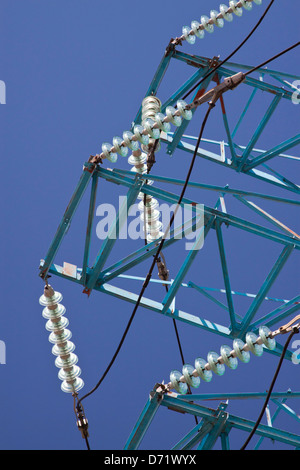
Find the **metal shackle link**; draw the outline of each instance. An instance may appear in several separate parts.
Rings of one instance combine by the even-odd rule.
[[[60,370],[58,374],[59,379],[62,380],[61,389],[67,393],[76,393],[83,388],[84,384],[83,380],[79,377],[81,373],[81,369],[76,365],[78,361],[78,356],[72,352],[76,349],[74,343],[70,341],[72,334],[66,327],[69,323],[68,319],[64,316],[66,310],[64,306],[60,304],[63,296],[59,293],[54,291],[50,285],[46,285],[44,289],[44,294],[39,298],[39,303],[45,307],[42,313],[43,317],[47,319],[46,328],[50,333],[49,340],[53,345],[52,352],[56,357],[55,364]]]
[[[188,393],[188,386],[198,388],[200,384],[200,378],[208,382],[212,379],[213,372],[218,375],[223,375],[225,371],[225,365],[232,369],[236,369],[238,363],[237,358],[246,363],[250,361],[250,352],[257,356],[262,356],[264,346],[268,349],[273,350],[276,346],[276,342],[271,331],[265,326],[259,327],[259,337],[252,332],[246,333],[245,343],[239,339],[235,339],[233,343],[233,349],[225,345],[221,346],[220,355],[212,351],[207,354],[207,361],[201,358],[195,359],[195,366],[185,363],[182,369],[182,373],[176,370],[171,371],[170,376],[170,381],[167,385],[168,390],[175,389],[178,393],[183,394]]]

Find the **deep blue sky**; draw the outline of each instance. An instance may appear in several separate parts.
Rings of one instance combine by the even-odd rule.
[[[0,366],[1,387],[0,391],[1,413],[0,449],[85,449],[85,444],[75,426],[72,397],[62,392],[38,299],[43,292],[43,283],[38,276],[39,261],[44,257],[88,157],[101,151],[101,144],[129,129],[170,38],[180,35],[182,26],[218,7],[218,2],[168,0],[151,2],[83,0],[1,0],[0,29],[1,56],[0,79],[6,83],[6,105],[1,105],[1,261],[2,305],[0,319],[0,339],[6,343],[6,364]],[[182,368],[172,321],[140,307],[117,361],[99,390],[84,403],[90,426],[90,443],[92,449],[122,449],[155,383],[169,378],[170,370]],[[84,393],[92,388],[105,369],[120,339],[132,310],[132,305],[96,292],[87,299],[79,285],[52,276],[51,283],[56,291],[62,292],[85,386]],[[230,229],[224,232],[233,291],[256,293],[281,251],[281,246]],[[277,0],[257,32],[231,61],[256,65],[299,40],[299,27],[295,0],[284,2]],[[252,357],[250,363],[200,386],[202,393],[264,391],[268,388],[277,364],[277,358],[266,353],[262,358]],[[208,57],[220,55],[222,59],[238,45],[258,20],[267,5],[266,0],[261,7],[254,4],[252,12],[247,12],[192,46],[185,43],[179,50]],[[141,446],[146,449],[170,449],[194,424],[193,417],[160,409]],[[266,192],[284,197],[293,195],[199,159],[190,180]],[[299,107],[285,102],[275,115],[257,145],[263,148],[271,147],[299,132]],[[193,268],[199,285],[220,289],[224,287],[215,236],[212,232]],[[60,265],[65,261],[81,266],[88,200],[86,196],[55,261]],[[205,356],[210,349],[218,351],[224,340],[184,324],[178,324],[186,361],[192,363],[197,356]],[[228,321],[223,312],[204,298],[188,289],[179,296],[178,303],[183,310],[226,325]],[[293,255],[268,295],[283,299],[292,299],[299,289],[299,268]],[[164,152],[163,146],[153,173],[184,178],[191,160],[186,154],[177,151],[171,160]],[[194,72],[182,63],[170,68],[158,96],[164,100]],[[298,366],[285,362],[275,389],[280,391],[299,390]],[[264,207],[295,231],[299,230],[299,216],[293,207],[264,203]],[[235,125],[239,111],[249,96],[241,89],[225,96],[231,125]],[[255,420],[263,404],[259,399],[255,403],[231,402],[228,411],[239,416]],[[299,75],[299,50],[294,50],[271,64],[271,68]],[[261,97],[251,111],[250,117],[238,136],[239,144],[245,145],[261,116],[259,104],[266,98],[262,92]],[[205,138],[220,140],[224,138],[219,106],[207,125]],[[117,195],[125,194],[125,189],[100,182],[97,203],[114,201]],[[280,158],[274,167],[295,180],[297,162]],[[228,211],[251,220],[261,221],[228,196]],[[186,253],[174,251],[167,257],[171,278],[175,275]],[[283,412],[274,425],[298,433],[298,422]],[[144,243],[140,241],[117,244],[111,259],[116,259]],[[235,307],[242,315],[246,310],[250,299],[234,296]],[[198,201],[213,206],[218,196],[202,191]],[[142,284],[137,281],[118,283],[138,293]],[[238,448],[247,437],[236,433],[232,439],[232,448]],[[150,263],[146,263],[131,273],[145,276]],[[197,133],[204,111],[199,111],[192,125]],[[157,300],[162,300],[164,292],[161,287],[151,290]],[[266,313],[276,308],[279,303],[270,302],[261,310]],[[119,158],[116,166],[129,170],[128,160]],[[99,246],[94,233],[93,255]],[[265,441],[264,448],[274,448],[272,443]],[[296,402],[290,405],[299,413],[299,406]],[[209,402],[207,406],[216,407],[218,402]],[[298,156],[298,148],[289,152]]]

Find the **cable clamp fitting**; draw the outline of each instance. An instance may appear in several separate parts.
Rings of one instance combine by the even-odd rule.
[[[159,278],[162,280],[168,280],[169,276],[169,271],[166,267],[164,263],[162,262],[161,258],[158,258],[157,262],[158,274]]]
[[[270,334],[270,337],[272,337],[276,336],[280,334],[285,334],[290,332],[294,330],[295,328],[299,333],[300,327],[300,314],[295,317],[289,322],[285,325],[282,326],[278,329],[274,331]]]
[[[225,78],[223,82],[207,92],[201,97],[195,100],[189,105],[187,105],[186,109],[191,109],[195,108],[204,103],[208,101],[213,104],[215,104],[222,94],[226,91],[234,89],[245,80],[245,76],[241,71],[236,74]]]
[[[77,426],[80,432],[81,432],[82,438],[86,438],[89,437],[88,428],[88,420],[87,420],[81,407],[79,405],[76,409],[77,422]]]

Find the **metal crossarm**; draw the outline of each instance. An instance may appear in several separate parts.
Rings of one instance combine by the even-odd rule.
[[[297,209],[300,204],[297,171],[288,177],[276,168],[276,159],[285,158],[288,163],[297,163],[300,157],[284,153],[297,151],[300,141],[300,134],[283,136],[277,144],[273,137],[264,144],[260,142],[283,106],[291,105],[295,88],[291,81],[300,80],[298,75],[227,61],[220,61],[220,56],[209,58],[177,50],[184,41],[191,45],[208,32],[250,9],[262,0],[231,0],[228,5],[222,5],[189,26],[183,26],[181,34],[170,40],[128,131],[124,131],[122,137],[114,136],[112,143],[103,140],[99,154],[92,155],[84,165],[81,176],[46,254],[39,267],[40,276],[45,282],[52,275],[76,283],[88,297],[95,292],[144,308],[147,314],[157,313],[175,322],[179,321],[202,332],[233,340],[233,350],[223,345],[219,356],[210,351],[204,364],[195,361],[195,368],[185,363],[181,372],[172,370],[169,384],[156,384],[125,445],[126,450],[138,449],[154,417],[161,407],[195,416],[201,420],[173,446],[173,450],[213,449],[219,441],[222,449],[230,449],[230,433],[233,428],[250,434],[255,422],[232,415],[227,410],[228,400],[265,398],[266,392],[188,394],[189,387],[198,386],[201,380],[208,381],[213,372],[222,376],[224,367],[236,368],[237,359],[247,363],[251,352],[260,356],[265,350],[276,358],[282,355],[283,348],[273,337],[300,326],[289,323],[267,335],[269,328],[298,311],[300,307],[298,292],[283,300],[283,294],[270,292],[277,280],[286,273],[288,262],[300,252],[300,238],[296,228],[274,216],[269,206]],[[254,292],[236,286],[229,254],[238,255],[252,237],[278,248],[277,260],[270,263],[269,272]],[[299,417],[285,401],[300,398],[300,392],[273,392],[270,398],[277,408],[272,417],[268,410],[268,425],[258,425],[256,433],[260,438],[256,447],[266,438],[300,449],[300,436],[273,427],[279,412],[284,412],[299,422]],[[81,240],[82,266],[65,262],[57,264],[56,258],[75,214],[89,186],[90,192],[87,210],[85,237]],[[172,176],[172,165],[180,166],[192,154],[192,163],[204,159],[208,165],[217,164],[220,170],[230,169],[232,177],[243,178],[241,185],[205,184],[205,173],[194,173],[191,179]],[[102,183],[111,187],[125,198],[115,215],[104,240],[94,240],[98,188]],[[132,248],[122,249],[111,262],[111,255],[119,244],[121,228],[126,226],[130,210],[137,200],[144,231],[142,239]],[[196,265],[201,263],[207,240],[215,236],[214,267],[220,268],[221,285],[203,286]],[[168,79],[168,68],[174,61],[190,68],[190,76],[163,100],[159,99],[161,82]],[[195,122],[198,127],[200,111],[208,106],[220,111],[218,124],[212,127],[216,134],[212,140],[203,136],[205,118],[198,138],[190,130]],[[189,220],[174,224],[165,240],[159,216],[162,204],[189,212]],[[65,391],[78,391],[83,383],[76,376],[78,367],[68,370],[69,362],[64,362]],[[252,108],[256,100],[260,101],[256,127],[248,132],[250,136],[244,141],[237,140],[239,133],[251,120]],[[199,299],[192,313],[178,304],[182,288]],[[153,173],[159,170],[160,155],[164,152],[171,162],[165,176]],[[62,330],[67,321],[53,316],[53,326],[60,342],[64,339]],[[84,438],[87,434],[87,422],[78,403],[77,422]],[[195,234],[192,247],[186,254],[182,250],[183,238]],[[214,409],[199,405],[197,400],[220,400],[219,405]],[[245,311],[235,304],[235,295],[251,301]],[[247,188],[245,182],[248,177],[250,181],[264,185],[264,190]],[[142,289],[156,284],[165,288],[159,293],[154,289],[146,294]],[[149,270],[150,259],[157,262],[158,273],[156,277]],[[118,155],[128,158],[131,170],[118,163]],[[176,253],[176,268],[169,265],[168,252]],[[234,231],[239,232],[238,245],[229,238]],[[293,360],[292,350],[285,350],[285,360]],[[217,196],[214,201],[207,203],[206,194]],[[238,99],[238,93],[246,95],[245,103]],[[265,312],[262,307],[278,302]],[[234,202],[240,211],[237,215],[233,210]],[[145,269],[143,276],[132,271]],[[112,194],[107,190],[105,203]],[[164,253],[159,252],[163,240]],[[206,298],[209,308],[201,301]],[[92,261],[91,254],[95,251],[96,255]],[[223,294],[224,302],[217,297]],[[183,191],[179,197],[178,188]]]
[[[213,449],[218,438],[220,438],[222,448],[227,449],[230,447],[229,442],[229,434],[232,429],[236,429],[240,431],[249,432],[253,429],[254,422],[250,420],[240,418],[226,411],[226,402],[220,404],[218,409],[207,408],[194,402],[198,399],[205,400],[214,400],[240,399],[263,398],[265,394],[252,394],[245,393],[235,394],[234,398],[232,394],[216,395],[211,394],[209,395],[193,396],[193,401],[189,398],[184,399],[179,395],[172,393],[161,393],[159,390],[151,393],[143,411],[125,445],[124,449],[129,450],[137,450],[145,435],[150,423],[148,420],[153,420],[154,416],[159,410],[160,406],[182,413],[187,413],[201,418],[200,424],[196,426],[172,448],[176,450],[186,450],[195,448],[196,444],[198,449],[206,450]],[[273,427],[260,424],[255,433],[262,438],[266,438],[281,442],[295,448],[300,448],[300,437],[295,434]],[[294,393],[290,392],[285,392],[271,394],[272,399],[278,397],[286,398],[290,397],[299,398],[299,392]]]

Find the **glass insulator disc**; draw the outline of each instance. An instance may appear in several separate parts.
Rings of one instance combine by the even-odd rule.
[[[258,338],[253,332],[248,332],[246,335],[246,342],[250,350],[253,354],[257,356],[261,356],[263,353],[263,346],[260,344],[255,344]]]
[[[206,382],[210,382],[212,378],[213,375],[211,370],[204,369],[207,363],[208,362],[201,358],[197,358],[195,361],[195,369],[196,369],[199,376]]]
[[[159,126],[159,128],[163,131],[167,133],[168,132],[171,130],[171,126],[169,122],[164,122],[164,119],[165,117],[163,113],[156,113],[154,118],[156,122]]]
[[[242,349],[245,345],[245,344],[242,340],[238,339],[235,339],[233,342],[233,348],[239,360],[240,360],[245,363],[248,363],[250,360],[250,355],[249,351],[245,351]]]
[[[66,382],[68,381],[63,381],[61,385],[61,390],[66,393],[72,393],[77,392],[83,388],[84,387],[84,383],[82,379],[80,377],[76,377],[76,379],[71,383]]]
[[[186,110],[187,103],[183,100],[178,100],[177,103],[177,108],[180,112],[182,117],[187,120],[191,120],[193,116],[192,111],[187,109]]]
[[[207,359],[212,371],[218,375],[223,375],[225,372],[225,365],[218,362],[219,355],[216,352],[210,351],[207,356]]]
[[[66,311],[66,309],[62,304],[58,304],[54,310],[52,310],[47,307],[44,308],[42,312],[42,315],[46,320],[53,319],[59,318],[59,317],[64,315]]]
[[[41,296],[39,300],[39,303],[44,306],[52,306],[56,304],[60,303],[63,298],[62,294],[58,292],[54,292],[54,294],[52,297],[48,297],[44,295]]]
[[[64,356],[71,353],[75,350],[75,346],[73,342],[71,341],[66,341],[66,342],[63,346],[56,344],[52,347],[52,354],[56,356]]]
[[[140,125],[135,125],[134,128],[134,133],[138,140],[144,145],[148,145],[149,143],[149,135],[145,134],[145,135],[143,134],[144,128]]]
[[[245,0],[240,0],[242,4],[243,7],[247,10],[251,10],[252,8],[252,2]]]
[[[171,123],[178,127],[181,125],[182,121],[182,120],[181,116],[175,115],[176,111],[175,107],[169,106],[166,109],[166,114],[168,117]]]
[[[144,123],[144,126],[150,136],[155,139],[159,139],[160,135],[160,130],[157,128],[153,128],[153,126],[155,123],[155,121],[153,119],[149,118],[147,118]]]
[[[124,131],[123,135],[123,139],[126,144],[130,149],[134,151],[138,150],[139,146],[139,142],[135,140],[132,140],[132,138],[134,135],[132,132],[128,131]]]
[[[77,355],[73,353],[68,353],[70,354],[60,357],[59,355],[55,360],[55,366],[59,368],[63,368],[70,367],[78,363],[78,359]]]
[[[214,31],[214,27],[213,25],[209,23],[210,17],[209,19],[206,15],[202,15],[204,16],[201,16],[201,23],[204,28],[207,32],[212,33]]]
[[[243,9],[240,7],[235,6],[237,5],[237,0],[231,0],[229,3],[230,8],[232,9],[234,14],[240,17],[243,13]]]
[[[68,326],[69,324],[69,320],[65,317],[57,317],[60,319],[57,321],[52,321],[52,319],[48,320],[45,326],[45,328],[49,331],[62,330]]]
[[[263,343],[268,349],[273,350],[276,348],[276,340],[273,338],[268,338],[268,336],[271,332],[271,330],[266,326],[261,326],[259,329],[259,335],[261,338],[263,342]]]
[[[188,387],[186,383],[182,382],[180,382],[180,379],[182,375],[179,371],[175,370],[172,370],[170,374],[170,380],[173,388],[180,394],[186,394],[188,391]]]
[[[191,30],[188,26],[183,26],[182,31],[182,33],[186,41],[190,44],[194,44],[196,40],[196,38],[194,34],[189,34]]]
[[[210,15],[210,16],[214,23],[217,27],[222,28],[224,26],[224,22],[223,18],[217,18],[217,17],[219,14],[220,13],[216,10],[211,10]]]
[[[238,365],[238,361],[236,357],[232,357],[230,356],[231,352],[231,348],[230,347],[226,345],[222,345],[220,349],[220,353],[222,358],[224,361],[225,365],[232,369],[236,369]]]
[[[200,378],[192,375],[194,371],[194,367],[193,366],[189,364],[185,364],[183,367],[182,372],[187,384],[192,387],[194,388],[198,388],[200,384]]]
[[[113,162],[113,163],[117,161],[117,153],[111,152],[112,146],[111,144],[107,143],[103,143],[102,146],[102,151],[104,155],[109,161]]]
[[[191,22],[191,27],[195,35],[196,36],[201,39],[204,37],[205,33],[203,29],[201,28],[201,24],[197,21],[195,20]]]
[[[60,334],[55,334],[53,331],[49,336],[49,342],[56,344],[64,343],[70,340],[72,336],[72,334],[70,330],[66,329],[63,330],[62,329]]]
[[[58,372],[58,376],[60,380],[72,381],[73,380],[77,377],[81,375],[81,369],[77,365],[73,365],[67,370],[62,369]]]
[[[233,15],[231,13],[227,13],[228,7],[227,5],[223,4],[221,4],[220,7],[220,12],[225,20],[230,22],[231,21],[233,20]]]
[[[126,157],[128,153],[128,149],[126,146],[122,145],[121,145],[123,141],[120,137],[116,136],[113,139],[113,145],[115,148],[118,154],[122,156],[122,157]]]

